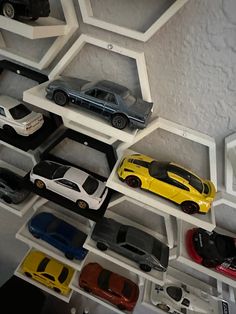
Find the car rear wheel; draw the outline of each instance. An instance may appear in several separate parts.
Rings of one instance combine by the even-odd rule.
[[[34,183],[36,187],[40,189],[44,189],[45,187],[45,186],[44,182],[38,179],[37,180],[36,179]]]
[[[68,103],[68,97],[66,93],[60,90],[56,91],[55,90],[53,97],[54,100],[57,105],[64,106]]]
[[[84,291],[88,293],[91,293],[92,290],[88,287],[86,286],[82,288],[84,289]]]
[[[213,268],[217,266],[219,264],[215,262],[210,260],[203,260],[202,263],[202,265],[208,268]]]
[[[139,265],[141,270],[145,272],[150,272],[152,268],[148,265],[146,264],[141,264]]]
[[[134,188],[140,188],[142,183],[141,184],[141,180],[138,177],[134,176],[129,176],[125,178],[125,181],[128,186]]]
[[[55,287],[53,287],[53,290],[58,293],[61,293],[61,290],[59,288]]]
[[[3,128],[3,130],[9,134],[9,135],[13,135],[12,136],[17,134],[15,130],[15,129],[8,125],[4,125]]]
[[[98,249],[102,251],[106,251],[108,248],[109,247],[105,244],[101,242],[97,242],[96,246],[97,246]]]
[[[37,239],[41,238],[40,237],[38,234],[34,233],[31,234]]]
[[[3,201],[9,204],[13,203],[12,202],[11,198],[8,196],[3,196],[2,199]]]
[[[14,6],[10,3],[9,2],[5,2],[3,5],[2,10],[3,15],[9,18],[14,19],[15,17],[15,12],[16,14]]]
[[[119,310],[124,311],[122,310],[126,310],[126,307],[122,304],[118,304],[117,306]]]
[[[199,212],[199,205],[191,201],[184,201],[181,205],[182,211],[186,213],[191,215]]]
[[[128,118],[124,115],[120,114],[116,114],[112,116],[111,121],[112,126],[118,129],[120,129],[120,130],[125,128],[128,124]]]
[[[156,305],[159,309],[163,310],[163,311],[168,313],[170,311],[170,307],[167,305],[163,303],[160,303]]]
[[[73,255],[69,253],[65,253],[65,257],[70,260],[73,260],[74,258],[74,256]]]
[[[32,278],[32,275],[28,272],[23,273],[25,274],[25,276],[29,277],[27,278]]]
[[[76,205],[77,203],[77,206],[81,209],[87,209],[88,207],[87,201],[86,203],[84,200],[77,200]]]

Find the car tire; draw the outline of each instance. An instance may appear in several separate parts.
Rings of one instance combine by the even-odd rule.
[[[53,99],[56,104],[61,106],[65,106],[68,102],[68,97],[66,93],[60,90],[56,91],[55,91],[53,95]]]
[[[181,205],[181,207],[182,211],[186,213],[191,215],[194,214],[198,213],[199,211],[199,205],[197,203],[190,201],[184,201]]]
[[[55,287],[53,287],[53,290],[58,293],[61,293],[61,290],[59,288]]]
[[[86,286],[82,288],[84,289],[84,291],[88,293],[91,293],[93,291],[91,289]]]
[[[81,209],[87,209],[89,207],[87,203],[88,202],[86,202],[83,200],[77,200],[76,202],[77,206]]]
[[[96,247],[97,245],[97,248],[101,251],[106,251],[108,248],[109,247],[105,244],[101,242],[97,242]]]
[[[156,305],[158,308],[167,313],[169,313],[170,309],[170,307],[164,303],[160,303]]]
[[[121,114],[114,114],[111,118],[111,122],[112,126],[116,128],[121,130],[125,128],[128,124],[128,119],[125,115]]]
[[[10,204],[12,203],[12,201],[10,197],[8,196],[2,196],[2,199],[5,203]]]
[[[73,255],[69,253],[65,253],[65,257],[69,260],[73,260],[74,258],[74,256]]]
[[[40,239],[40,236],[38,234],[34,233],[32,233],[33,237],[37,239]]]
[[[152,269],[149,265],[145,264],[140,264],[139,266],[142,271],[146,272],[150,272]]]
[[[212,261],[208,260],[204,260],[203,258],[202,265],[208,268],[214,268],[219,264]]]
[[[31,21],[35,21],[39,19],[39,17],[31,17]]]
[[[7,133],[12,136],[17,134],[17,131],[16,133],[15,129],[8,125],[4,125],[3,128],[3,130]]]
[[[141,180],[138,177],[134,176],[129,176],[125,178],[125,182],[129,187],[136,188],[140,188],[142,184]]]
[[[118,304],[117,306],[119,310],[123,311],[127,309],[126,308],[123,304]]]
[[[43,189],[45,188],[45,184],[42,180],[36,179],[34,183],[37,188],[42,190]]]
[[[32,274],[31,274],[28,272],[24,272],[25,276],[29,278],[32,278]]]
[[[13,19],[14,19],[16,14],[14,6],[10,3],[9,2],[5,2],[2,6],[2,14],[6,17]]]

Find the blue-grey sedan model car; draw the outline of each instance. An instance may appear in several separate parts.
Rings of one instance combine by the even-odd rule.
[[[15,204],[19,204],[25,200],[31,192],[23,186],[23,181],[21,177],[17,174],[8,169],[0,167],[0,198],[5,202],[11,204],[9,203]]]
[[[122,224],[118,222],[113,219],[104,217],[99,221],[97,222],[92,233],[91,238],[97,242],[97,248],[103,251],[107,250],[108,248],[138,263],[141,270],[146,272],[150,272],[152,268],[164,272],[167,270],[169,257],[169,247],[160,241],[149,234],[143,231],[132,226]]]
[[[32,217],[28,223],[28,229],[33,236],[41,239],[45,241],[64,253],[67,258],[71,259],[75,258],[79,260],[83,260],[87,254],[87,250],[82,247],[86,239],[87,235],[68,223],[52,214],[48,212],[42,212]]]
[[[104,80],[96,82],[90,82],[85,80],[74,78],[65,77],[53,81],[46,87],[46,96],[49,100],[53,100],[57,105],[64,106],[70,102],[85,108],[97,114],[98,114],[111,121],[112,126],[118,129],[123,129],[127,126],[134,128],[139,128],[141,129],[146,127],[151,115],[153,107],[153,103],[147,102],[134,96],[129,89],[113,82]]]

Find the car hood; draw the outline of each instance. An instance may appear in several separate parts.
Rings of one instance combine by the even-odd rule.
[[[135,103],[130,107],[130,110],[134,111],[136,115],[144,116],[148,116],[152,111],[153,105],[153,103],[145,101],[141,99],[137,99]]]
[[[104,241],[108,243],[116,243],[116,240],[119,229],[121,225],[121,224],[114,220],[109,218],[104,217],[99,221],[97,222],[95,226],[91,236],[93,240],[98,241]]]

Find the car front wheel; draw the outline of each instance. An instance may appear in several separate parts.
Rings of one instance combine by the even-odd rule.
[[[54,286],[53,290],[58,293],[61,293],[61,290],[59,288],[55,287]]]
[[[98,249],[102,251],[106,251],[108,248],[109,247],[105,244],[101,242],[97,242],[96,246],[97,246]]]
[[[2,196],[3,201],[9,204],[13,203],[12,202],[11,198],[8,196]]]
[[[23,273],[26,275],[24,276],[28,276],[26,277],[31,278],[33,276],[28,272]]]
[[[9,2],[5,2],[3,5],[2,10],[3,15],[9,18],[14,19],[15,17],[15,10],[14,6],[10,3]]]
[[[182,211],[186,213],[191,215],[199,212],[199,205],[191,201],[184,201],[181,205]]]
[[[128,186],[134,188],[140,188],[142,183],[141,184],[141,180],[138,177],[134,176],[129,176],[125,178],[125,181]]]
[[[68,97],[66,93],[60,90],[56,91],[55,90],[53,97],[54,100],[57,105],[64,106],[68,103]]]
[[[87,209],[88,207],[87,201],[86,203],[84,200],[77,200],[76,205],[77,203],[77,206],[81,209]]]
[[[169,313],[170,309],[171,308],[167,305],[163,303],[160,303],[156,305],[157,307],[165,312]]]
[[[145,272],[150,272],[152,268],[148,265],[146,264],[140,264],[140,269]]]
[[[12,136],[17,134],[14,128],[8,125],[4,125],[3,128],[4,131],[8,133],[8,134]]]
[[[121,130],[125,128],[128,124],[128,120],[126,116],[121,114],[116,114],[112,116],[111,121],[112,126],[116,128]]]
[[[38,179],[37,180],[36,179],[34,183],[36,187],[40,189],[44,189],[45,187],[45,186],[44,182]]]

